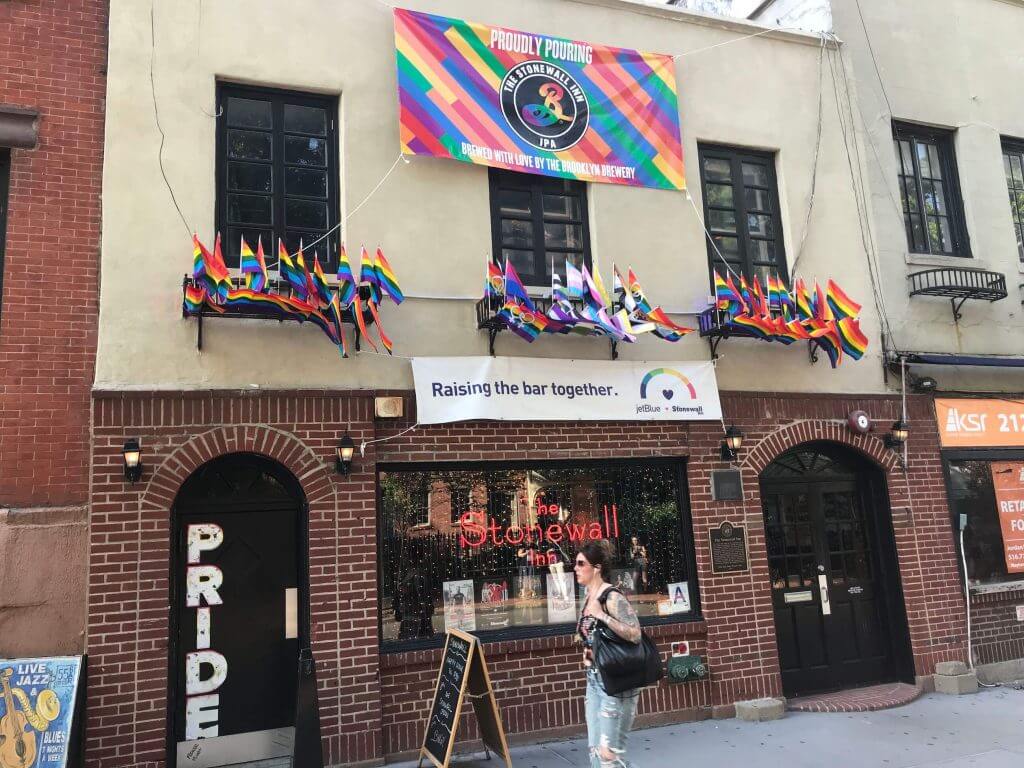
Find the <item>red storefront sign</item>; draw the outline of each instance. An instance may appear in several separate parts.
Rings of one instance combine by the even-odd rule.
[[[1008,573],[1024,573],[1024,461],[991,462],[993,482],[1004,547],[1004,554]]]

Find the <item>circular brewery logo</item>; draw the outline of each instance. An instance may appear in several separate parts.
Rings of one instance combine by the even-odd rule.
[[[589,105],[584,91],[574,78],[559,66],[543,61],[527,61],[514,66],[505,76],[500,87],[501,105],[505,119],[518,136],[535,148],[553,151],[567,150],[580,141],[587,129],[589,122]]]

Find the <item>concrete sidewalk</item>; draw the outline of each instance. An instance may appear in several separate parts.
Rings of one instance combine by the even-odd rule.
[[[631,736],[628,757],[636,768],[713,768],[738,765],[795,768],[908,768],[920,766],[951,768],[1016,768],[1024,767],[1024,691],[1003,687],[958,697],[929,694],[904,707],[867,713],[789,713],[781,721],[750,723],[734,720],[707,721],[635,731]],[[511,749],[514,768],[583,768],[589,764],[584,738]],[[457,768],[498,768],[497,759],[485,760],[481,753],[453,757],[451,764]],[[416,766],[415,762],[398,765]]]

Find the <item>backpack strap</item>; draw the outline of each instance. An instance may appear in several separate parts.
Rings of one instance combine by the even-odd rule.
[[[606,608],[606,604],[609,597],[612,592],[617,592],[620,594],[622,594],[618,588],[613,586],[609,586],[609,588],[605,590],[599,595],[598,600],[599,605],[607,612]]]

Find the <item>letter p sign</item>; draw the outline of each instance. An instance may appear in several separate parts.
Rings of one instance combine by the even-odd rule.
[[[216,524],[209,523],[205,524],[193,524],[188,526],[187,539],[187,560],[189,564],[200,563],[200,552],[216,549],[223,541],[223,530]]]

